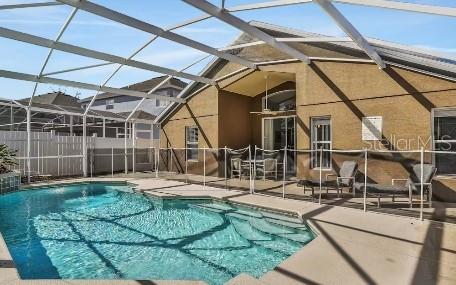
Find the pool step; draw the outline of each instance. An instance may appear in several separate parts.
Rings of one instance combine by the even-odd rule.
[[[311,233],[307,231],[306,226],[300,222],[300,220],[296,218],[277,215],[267,212],[255,213],[250,211],[232,207],[228,205],[211,203],[212,204],[203,204],[191,205],[191,207],[226,215],[227,217],[235,218],[231,220],[237,231],[245,238],[249,240],[269,240],[272,234],[295,242],[306,243],[311,239]],[[248,224],[242,224],[241,222],[236,222],[236,219],[248,222]],[[248,225],[249,229],[245,228]]]
[[[271,236],[254,228],[249,224],[245,223],[234,217],[231,217],[230,220],[231,223],[234,227],[238,233],[240,235],[244,238],[250,241],[269,241],[271,240]]]
[[[212,207],[211,204],[197,204],[193,205],[188,206],[190,207],[200,209],[217,213],[224,213],[228,210],[224,209],[221,209],[216,207]]]
[[[252,226],[258,230],[262,231],[266,233],[274,235],[285,234],[290,234],[294,232],[290,229],[284,226],[275,225],[268,222],[262,219],[252,219],[249,221]]]
[[[291,223],[300,224],[302,225],[302,221],[297,217],[285,215],[278,214],[265,211],[260,211],[260,212],[264,217],[273,219],[287,222]]]
[[[238,218],[246,220],[250,218],[261,218],[263,217],[261,213],[257,213],[252,211],[245,210],[237,208],[231,207],[227,205],[212,203],[210,204],[202,204],[194,205],[190,206],[193,207],[206,210],[211,211],[218,213],[224,213],[227,215],[233,215]]]
[[[265,285],[268,283],[265,283],[245,273],[241,273],[224,284],[227,285]]]
[[[279,225],[284,226],[298,230],[307,230],[307,226],[301,222],[299,223],[292,222],[281,220],[265,217],[265,220],[271,223]]]
[[[278,236],[294,241],[300,243],[305,243],[303,244],[310,242],[313,238],[313,234],[309,232],[303,232],[299,233],[283,234],[279,234]]]
[[[277,239],[272,235],[259,230],[253,227],[250,223],[246,223],[236,218],[232,217],[231,216],[230,220],[232,224],[238,233],[240,235],[247,240],[263,247],[277,253],[288,255],[292,254],[297,245],[290,244],[290,241],[297,242],[293,240],[285,238]]]

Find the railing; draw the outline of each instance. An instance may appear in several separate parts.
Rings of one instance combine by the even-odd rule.
[[[419,194],[419,219],[423,220],[424,198],[426,190],[432,195],[431,185],[425,181],[425,173],[424,166],[433,163],[434,154],[442,154],[453,156],[456,166],[456,152],[450,151],[432,151],[422,148],[418,150],[370,150],[366,149],[350,150],[334,150],[320,149],[316,150],[282,149],[272,151],[250,146],[242,149],[218,148],[160,148],[159,151],[154,151],[155,160],[153,165],[156,177],[166,177],[172,179],[182,179],[186,182],[200,183],[204,186],[209,184],[227,189],[233,188],[247,188],[251,194],[264,194],[269,192],[262,189],[256,184],[272,184],[280,182],[282,190],[282,198],[290,197],[289,188],[289,184],[298,181],[298,176],[305,176],[302,169],[295,169],[291,174],[289,168],[290,164],[301,165],[310,165],[310,161],[316,157],[319,159],[319,165],[324,165],[325,153],[328,153],[332,164],[337,164],[345,160],[356,161],[358,168],[358,175],[353,182],[362,189],[362,211],[368,211],[367,201],[370,194],[368,190],[372,181],[381,184],[390,184],[383,181],[377,181],[377,177],[385,176],[390,181],[397,182],[396,175],[405,178],[414,176],[418,166],[420,177],[416,177],[413,185]],[[334,172],[334,165],[329,169],[319,167],[312,169],[308,166],[303,167],[305,171],[318,174],[318,184],[317,195],[319,204],[329,202],[327,198],[323,203],[323,195],[328,172]],[[266,175],[265,157],[274,157],[274,154],[280,154],[271,165],[277,168],[274,177],[281,176],[281,178],[260,182],[258,173],[260,168],[263,174],[263,180]],[[248,179],[248,186],[243,186],[243,179],[233,185],[233,175],[233,160],[240,156],[243,164],[236,166],[240,172],[246,171],[247,175],[238,174]],[[198,159],[186,159],[190,150],[198,153]],[[209,176],[213,180],[214,176],[224,180],[209,181]],[[214,157],[212,162],[208,157],[211,153]],[[382,197],[378,195],[379,205]],[[208,175],[208,167],[212,173]],[[391,196],[393,200],[398,197]],[[277,170],[281,165],[281,171]],[[428,201],[430,206],[432,201]],[[361,178],[357,177],[362,174]]]

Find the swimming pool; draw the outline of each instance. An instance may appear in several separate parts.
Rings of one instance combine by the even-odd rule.
[[[306,225],[294,218],[210,200],[162,200],[135,193],[128,184],[108,183],[87,183],[64,185],[17,192],[0,196],[0,230],[12,255],[22,279],[70,279],[203,280],[211,284],[222,284],[242,272],[258,277],[270,270],[314,238],[313,234]]]

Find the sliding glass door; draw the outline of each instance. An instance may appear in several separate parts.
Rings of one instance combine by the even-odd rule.
[[[263,118],[263,148],[269,150],[279,150],[285,148],[285,145],[289,149],[296,149],[296,147],[295,116],[289,116],[285,117],[279,117]],[[287,162],[287,172],[291,174],[295,172],[295,166],[296,156],[295,152],[288,152]]]

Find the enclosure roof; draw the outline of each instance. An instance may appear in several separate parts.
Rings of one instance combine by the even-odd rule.
[[[60,105],[53,104],[41,103],[33,101],[31,106],[31,110],[33,111],[50,114],[57,114],[78,116],[82,117],[84,113],[84,109],[80,107]],[[87,114],[88,118],[89,117],[119,121],[125,121],[126,117],[125,115],[113,113],[113,112],[98,110],[91,110]],[[25,99],[19,101],[15,101],[18,103],[14,103],[10,100],[1,98],[0,101],[0,105],[5,106],[9,106],[26,109],[26,105],[20,103],[25,103],[29,101]]]
[[[126,89],[144,92],[148,92],[160,84],[167,76],[158,76],[160,77],[155,77],[148,80],[136,83],[128,86],[122,87],[122,89]],[[173,77],[168,82],[168,84],[157,90],[168,87],[173,87],[180,90],[184,88],[187,84],[181,80]],[[100,100],[122,96],[124,95],[114,94],[116,93],[104,92],[106,93],[101,93],[97,95],[96,100]],[[82,103],[86,102],[90,102],[93,96],[79,100],[81,101],[78,101]]]
[[[456,59],[450,58],[430,51],[391,42],[376,39],[368,38],[369,41],[376,49],[388,64],[405,68],[433,76],[437,76],[446,79],[456,81]],[[293,38],[297,39],[316,38],[326,39],[321,42],[316,41],[311,43],[303,42],[292,42],[292,46],[298,50],[315,53],[311,58],[318,60],[331,60],[331,58],[320,57],[319,51],[313,51],[308,49],[317,47],[320,50],[329,50],[337,52],[338,56],[337,60],[343,59],[350,60],[354,60],[358,59],[364,62],[372,62],[361,49],[353,41],[334,41],[328,40],[329,36],[290,28],[257,21],[250,21],[250,25],[258,28],[276,38]],[[244,33],[242,33],[230,46],[235,47],[230,51],[252,61],[266,64],[269,62],[293,60],[298,61],[278,51],[265,53],[258,52],[258,46],[266,46],[262,42]],[[200,83],[194,82],[181,93],[179,97],[187,99],[196,94],[194,92],[204,85]],[[159,123],[166,119],[179,104],[173,102],[157,117],[156,122]],[[214,60],[199,74],[202,76],[210,76],[211,72],[224,62],[220,60]]]
[[[126,117],[126,121],[133,119],[135,113],[146,99],[166,100],[172,102],[155,121],[160,122],[179,104],[183,104],[200,89],[210,86],[217,86],[222,80],[243,72],[253,72],[273,61],[310,63],[322,60],[374,63],[381,69],[395,66],[456,82],[456,59],[436,53],[376,39],[364,37],[340,10],[338,6],[362,6],[442,17],[456,17],[456,8],[400,1],[382,0],[302,0],[242,1],[236,6],[227,6],[229,1],[181,0],[189,10],[179,10],[184,16],[191,15],[190,9],[198,12],[197,16],[166,27],[157,26],[141,17],[134,8],[142,9],[144,5],[135,7],[129,3],[120,8],[109,1],[103,5],[100,1],[78,0],[56,0],[70,12],[55,37],[51,38],[25,32],[0,26],[0,37],[46,49],[47,53],[39,72],[0,70],[0,77],[30,82],[34,85],[31,99],[27,105],[15,102],[22,107],[32,107],[38,84],[49,84],[94,91],[97,95],[80,101],[86,102],[83,116],[92,114],[91,107],[98,97],[104,99],[119,96],[132,96],[140,98],[131,113]],[[132,52],[122,56],[115,54],[119,50],[110,47],[103,52],[97,49],[102,41],[95,41],[95,49],[73,44],[64,34],[73,21],[81,24],[82,15],[101,18],[104,24],[108,23],[125,27],[147,35],[147,41]],[[313,8],[321,9],[346,37],[331,37],[255,21],[248,22],[236,13],[242,12],[305,4],[312,3]],[[220,48],[211,46],[203,39],[197,40],[195,36],[187,36],[181,28],[196,24],[207,20],[215,20],[243,33],[231,47]],[[161,55],[160,51],[175,44],[193,53],[202,53],[205,57],[184,67],[174,62],[161,61],[164,66],[149,62],[134,57],[155,41],[169,44],[153,55]],[[111,79],[124,67],[133,70],[163,74],[160,80],[147,81],[122,88],[111,87]],[[116,68],[101,82],[76,81],[54,76],[65,73],[85,70],[114,64]],[[95,60],[92,65],[80,66],[47,72],[49,62],[54,52]],[[21,3],[17,5],[0,5],[0,10],[23,9],[49,9],[49,3]],[[183,89],[176,98],[153,93],[171,83]],[[208,58],[213,60],[198,75],[190,70]],[[158,11],[171,5],[156,2]],[[191,82],[189,86],[175,77]],[[181,53],[171,58],[177,61]],[[287,17],[278,12],[276,17]],[[414,31],[418,37],[422,35],[418,31]],[[84,33],[90,34],[90,30],[83,30]],[[230,74],[221,74],[229,69]],[[220,69],[228,64],[230,68]],[[212,32],[204,29],[204,33]],[[116,6],[117,10],[110,8]],[[48,111],[53,109],[50,105]]]

